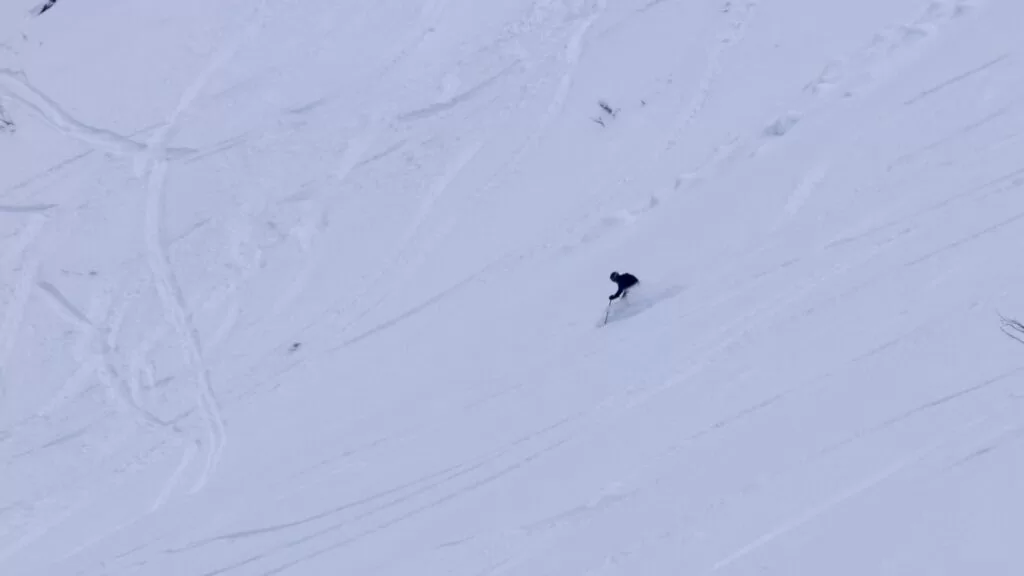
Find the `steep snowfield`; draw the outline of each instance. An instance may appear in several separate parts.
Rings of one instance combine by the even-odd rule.
[[[1014,0],[662,0],[60,1],[38,17],[36,0],[7,0],[0,5],[0,572],[6,576],[479,575],[1018,575],[1024,573],[1024,345],[1001,332],[1000,315],[1024,318],[1024,39],[1024,4]],[[610,270],[638,274],[643,284],[602,328]]]

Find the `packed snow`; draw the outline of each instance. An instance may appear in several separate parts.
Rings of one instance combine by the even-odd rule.
[[[1016,0],[357,0],[4,1],[0,6],[0,572],[6,576],[351,575],[566,576],[743,575],[1024,575],[1024,324],[1024,165],[1024,4]],[[608,302],[616,269],[641,279],[624,301]]]

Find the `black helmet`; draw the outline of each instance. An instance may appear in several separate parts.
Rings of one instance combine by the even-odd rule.
[[[619,277],[619,273],[614,271],[610,274],[610,279],[613,281],[617,280]]]

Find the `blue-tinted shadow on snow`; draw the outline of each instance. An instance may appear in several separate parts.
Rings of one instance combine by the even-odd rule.
[[[676,297],[685,290],[685,286],[679,285],[672,285],[661,289],[653,290],[642,283],[631,290],[625,299],[611,302],[607,317],[607,324],[624,320],[642,313],[662,302]],[[600,326],[606,323],[603,315],[598,324]]]

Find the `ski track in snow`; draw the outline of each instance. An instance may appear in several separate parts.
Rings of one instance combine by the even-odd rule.
[[[401,64],[434,32],[440,24],[443,15],[451,0],[426,0],[421,7],[418,17],[418,23],[415,27],[417,32],[412,33],[410,38],[403,43],[397,54],[392,60],[382,71],[381,77],[396,69]]]
[[[367,287],[350,302],[350,307],[358,307],[363,299],[373,290],[379,294],[372,303],[364,307],[350,320],[345,323],[344,332],[374,310],[391,295],[396,287],[400,284],[405,273],[412,272],[410,260],[414,255],[429,250],[431,242],[417,241],[437,202],[481,150],[482,142],[476,142],[466,146],[448,165],[444,172],[433,184],[421,200],[419,207],[400,243],[397,252],[389,259],[389,263],[383,268],[367,283]],[[381,281],[385,281],[384,287],[380,288]]]
[[[635,495],[637,491],[626,491],[621,483],[608,487],[598,496],[580,505],[574,506],[538,520],[529,523],[520,527],[517,531],[527,536],[534,536],[568,525],[574,525],[583,522],[588,518],[596,515],[615,505],[625,502]]]
[[[783,536],[798,529],[858,496],[870,490],[944,446],[958,439],[968,430],[993,419],[991,413],[969,422],[948,435],[946,439],[932,443],[876,473],[868,475],[865,480],[854,485],[806,512],[778,525],[716,563],[712,572],[725,568]],[[922,404],[822,448],[788,469],[760,478],[754,483],[733,494],[726,496],[722,503],[735,501],[739,497],[743,497],[784,481],[786,476],[820,461],[857,442],[886,430],[924,412],[1006,380],[1010,377],[1020,373],[1024,368],[1017,368],[989,378],[982,382]],[[740,413],[738,418],[773,404],[802,387],[798,385]],[[686,439],[689,442],[709,432],[719,428],[717,424]]]
[[[1005,53],[981,65],[943,81],[936,85],[903,102],[905,106],[910,106],[954,85],[965,80],[970,79],[975,76],[1008,60],[1010,56],[1010,53]]]
[[[592,13],[579,23],[566,44],[563,58],[567,68],[560,79],[558,87],[542,119],[538,128],[528,140],[528,144],[524,151],[532,148],[541,138],[546,131],[551,122],[562,114],[577,69],[584,52],[585,42],[589,31],[606,10],[608,0],[598,0]],[[522,154],[517,154],[513,164],[522,157]]]
[[[477,191],[475,197],[484,197],[498,185],[504,177],[518,168],[526,157],[538,146],[554,121],[562,115],[580,60],[583,55],[587,37],[592,27],[605,13],[607,6],[607,0],[596,0],[594,7],[588,15],[576,18],[577,22],[566,42],[560,58],[565,67],[554,93],[537,125],[517,148],[509,160],[505,161]],[[515,68],[523,65],[518,59],[497,75],[498,79]],[[468,90],[463,94],[476,93],[479,86]],[[372,305],[371,309],[376,307],[383,299]],[[426,251],[420,251],[421,258],[425,255]],[[490,84],[490,79],[483,84]],[[360,314],[357,320],[364,315]],[[466,98],[460,98],[460,102]]]
[[[1024,184],[1024,178],[1019,177],[1024,174],[1024,168],[1018,168],[996,178],[968,188],[964,191],[955,193],[927,205],[918,208],[913,212],[901,217],[891,218],[852,233],[842,234],[827,244],[826,249],[834,248],[864,239],[899,226],[904,226],[909,222],[930,214],[937,213],[958,202],[972,198],[979,199],[1001,192],[1017,188]]]
[[[349,517],[340,519],[275,544],[269,548],[226,566],[206,572],[202,576],[215,576],[289,553],[299,553],[298,558],[278,563],[264,574],[277,574],[333,551],[337,550],[483,488],[551,453],[565,444],[568,438],[547,439],[570,423],[572,419],[563,419],[526,435],[513,442],[482,457],[425,477],[306,518],[258,529],[251,529],[206,539],[177,550],[166,550],[172,554],[211,544],[301,528],[315,521],[332,519],[336,515],[347,512]],[[351,526],[354,530],[353,534],[330,538],[334,534]],[[307,545],[324,540],[329,541],[309,550]]]
[[[1012,424],[1005,427],[996,435],[983,442],[981,446],[973,449],[969,453],[948,465],[944,471],[953,470],[974,463],[979,459],[987,456],[1024,436],[1024,425],[1016,424]]]
[[[147,187],[145,230],[147,259],[166,318],[178,335],[186,362],[194,372],[197,385],[197,402],[207,422],[208,434],[207,458],[204,466],[191,490],[193,494],[204,487],[218,464],[227,439],[221,408],[214,392],[199,335],[172,267],[163,233],[163,209],[168,161],[165,151],[181,119],[215,74],[230,61],[245,42],[254,36],[263,23],[266,5],[265,1],[256,6],[241,32],[218,48],[198,75],[183,92],[176,107],[149,140],[145,157],[139,159],[145,164],[142,175]]]
[[[15,279],[13,291],[3,310],[3,317],[0,323],[0,404],[6,401],[8,383],[7,378],[8,366],[17,343],[19,331],[37,273],[39,265],[38,259],[29,253],[30,247],[40,234],[46,222],[46,217],[38,214],[30,217],[30,221],[12,244],[11,249],[0,258],[0,267],[6,275],[7,270],[12,270]]]
[[[50,397],[49,401],[34,414],[33,418],[43,418],[47,417],[81,394],[91,382],[97,368],[95,364],[96,356],[79,364],[72,375],[66,379],[63,385]]]
[[[509,160],[480,188],[482,194],[488,192],[498,185],[505,175],[517,169],[522,162],[539,144],[555,120],[562,115],[580,61],[583,55],[587,37],[592,27],[604,15],[607,5],[607,0],[597,0],[594,9],[578,23],[567,41],[561,58],[566,68],[563,72],[556,89],[537,126],[519,147]]]
[[[102,383],[110,400],[119,411],[133,417],[138,426],[157,432],[157,437],[169,435],[174,439],[181,434],[173,422],[165,422],[143,407],[136,388],[119,373],[114,355],[118,331],[125,312],[125,304],[114,310],[106,329],[100,329],[88,316],[101,315],[105,304],[94,299],[90,313],[83,312],[51,283],[40,281],[35,284],[57,314],[76,329],[79,342],[72,347],[79,365],[75,372],[47,404],[35,413],[29,420],[45,419],[50,414],[87,390],[85,386],[94,378]],[[56,502],[58,511],[48,519],[34,514],[30,519],[34,527],[12,547],[5,550],[3,555],[9,555],[39,539],[77,513],[92,497],[80,486],[87,486],[89,478],[68,477],[46,491],[45,500]],[[81,436],[95,425],[94,421],[72,434],[66,434],[24,453],[31,454],[57,446]],[[115,435],[123,440],[111,442],[96,454],[96,461],[102,469],[108,465],[102,462],[104,454],[113,455],[118,444],[129,436]],[[124,466],[129,468],[140,465],[163,444],[158,440],[158,444]],[[70,556],[104,538],[109,533],[100,533],[65,556]],[[167,500],[165,493],[154,504],[150,511],[154,511]],[[117,482],[124,481],[119,474]],[[169,492],[170,482],[164,492]],[[178,472],[172,480],[177,481]]]
[[[979,230],[936,248],[906,263],[907,267],[915,266],[929,261],[943,254],[961,247],[969,243],[1001,230],[1019,222],[1024,220],[1024,212],[1020,212],[996,223],[990,224]]]
[[[989,126],[995,121],[1001,119],[1019,105],[1019,100],[992,112],[979,119],[960,126],[948,133],[924,145],[902,154],[889,162],[886,168],[889,172],[893,169],[918,162],[918,158],[929,152],[939,149],[943,145],[949,144],[969,135],[982,128]]]
[[[162,448],[160,442],[126,463],[118,455],[130,438],[124,435],[116,435],[106,442],[90,447],[90,455],[95,466],[86,470],[84,475],[66,475],[48,478],[32,491],[37,493],[30,506],[30,513],[23,525],[32,527],[21,529],[18,539],[5,548],[0,549],[0,561],[27,547],[45,536],[94,502],[98,492],[105,490],[116,490],[126,479],[125,471],[130,471],[141,466]],[[107,474],[112,469],[116,474],[112,480]],[[104,486],[100,491],[96,486]]]
[[[302,268],[272,307],[271,312],[274,315],[282,313],[302,292],[309,280],[309,276],[321,266],[321,262],[328,248],[324,241],[316,241],[316,237],[322,230],[324,220],[334,199],[351,173],[358,165],[378,136],[383,121],[371,118],[364,129],[350,140],[343,153],[337,168],[326,181],[318,184],[313,197],[305,201],[307,205],[306,215],[300,233],[300,240],[303,245],[310,247]]]
[[[6,196],[16,191],[24,189],[49,176],[55,175],[64,169],[93,154],[94,150],[88,150],[58,162],[41,171],[30,176],[4,190],[0,196]]]
[[[845,58],[835,60],[827,66],[817,78],[807,84],[806,91],[820,97],[835,95],[846,97],[865,95],[881,84],[897,76],[899,72],[921,57],[925,49],[932,44],[944,27],[962,16],[965,10],[963,3],[955,0],[931,0],[912,22],[887,27],[875,33],[872,39],[865,47]],[[994,61],[966,74],[924,92],[905,103],[911,104],[934,93],[952,83],[966,78],[1001,61],[1001,57]]]
[[[46,212],[56,207],[56,204],[45,204],[23,205],[4,205],[0,204],[0,212],[13,213],[27,213]]]
[[[824,165],[819,165],[810,169],[803,177],[801,181],[791,194],[786,203],[784,210],[788,217],[793,217],[806,203],[813,194],[823,183],[827,177],[828,167]]]
[[[83,500],[79,500],[65,508],[45,521],[36,523],[33,527],[22,530],[18,535],[17,539],[12,542],[5,548],[0,548],[0,561],[3,561],[42,538],[51,530],[59,526],[83,508],[87,502]]]
[[[56,175],[82,160],[88,158],[102,149],[92,148],[62,160],[30,176],[0,192],[0,196],[5,196],[14,192],[27,188],[48,177]],[[201,156],[205,153],[185,148],[172,148],[167,150],[168,157],[175,160],[189,160],[197,156]],[[129,139],[142,135],[155,129],[158,125],[152,124],[137,130],[128,136]],[[46,207],[47,210],[58,207],[55,205],[29,205],[33,209]],[[21,211],[19,206],[11,206],[16,211]],[[144,153],[140,150],[139,154]]]
[[[145,150],[144,145],[115,133],[83,124],[64,111],[59,105],[29,83],[24,74],[10,70],[0,69],[0,96],[14,101],[24,106],[58,131],[86,143],[91,147],[120,156],[133,156]]]
[[[148,193],[145,224],[147,259],[154,279],[155,287],[162,303],[166,320],[173,326],[180,340],[187,363],[195,373],[197,381],[197,402],[201,407],[207,422],[209,437],[206,466],[195,486],[194,491],[201,489],[217,463],[225,441],[223,420],[213,391],[198,335],[172,269],[163,235],[162,224],[163,196],[167,166],[165,160],[155,160],[149,171],[147,179]]]
[[[864,438],[889,429],[907,420],[925,412],[989,388],[1006,380],[1011,377],[1021,373],[1024,368],[1015,368],[985,379],[981,382],[927,401],[920,404],[875,424],[865,430],[859,431],[843,439],[833,443],[817,451],[811,458],[813,460],[822,458],[831,454]]]
[[[937,451],[958,438],[966,431],[979,425],[988,418],[983,418],[971,421],[936,441],[927,444],[920,449],[867,477],[826,501],[789,520],[778,525],[715,563],[709,573],[713,573],[730,566],[786,535],[805,526],[833,510],[874,489],[905,471],[917,465]]]
[[[23,73],[6,69],[0,69],[0,100],[8,99],[22,105],[59,132],[82,142],[94,149],[122,157],[134,157],[146,151],[146,145],[116,133],[84,124],[66,112],[55,102],[31,84]],[[189,149],[170,149],[166,152],[173,157],[183,157],[193,151]]]
[[[54,286],[48,282],[42,281],[37,285],[49,299],[55,311],[80,332],[86,339],[88,348],[95,351],[86,354],[80,363],[81,367],[92,367],[95,375],[105,386],[109,395],[123,410],[137,416],[140,425],[159,430],[170,425],[142,406],[137,395],[118,373],[106,334],[98,328]]]
[[[425,107],[398,115],[397,120],[404,122],[411,122],[426,119],[442,113],[472,99],[478,94],[522,65],[517,61],[510,64],[498,72],[467,90],[448,99]]]
[[[846,261],[835,263],[825,272],[797,283],[787,292],[773,298],[766,298],[748,312],[721,324],[718,329],[699,340],[687,356],[701,359],[691,362],[688,368],[677,373],[658,385],[637,390],[630,389],[620,403],[620,410],[611,417],[620,418],[629,410],[645,404],[680,385],[690,381],[708,367],[713,366],[737,344],[766,327],[793,304],[802,301],[820,285],[861,266],[877,257],[880,247],[850,256]],[[723,308],[759,289],[762,283],[769,279],[769,275],[761,275],[753,282],[745,284],[740,288],[726,292],[709,301],[705,301],[679,316],[684,317],[698,310],[706,312]],[[785,265],[775,271],[785,270]]]
[[[891,26],[877,32],[866,46],[846,57],[834,60],[813,80],[806,84],[805,91],[818,101],[792,107],[774,120],[754,139],[748,136],[718,147],[712,158],[695,170],[678,175],[675,186],[677,190],[686,182],[689,188],[705,180],[710,173],[743,154],[749,156],[757,154],[762,146],[757,140],[783,137],[807,116],[834,104],[839,99],[867,95],[877,87],[897,76],[899,72],[920,58],[945,26],[961,17],[965,11],[964,5],[954,0],[931,0],[920,14],[909,23]],[[668,147],[674,147],[677,139],[702,110],[721,71],[721,62],[728,49],[742,41],[749,22],[761,0],[747,1],[740,18],[730,22],[728,30],[712,50],[705,73],[691,102],[684,110]],[[1005,54],[937,85],[903,103],[911,105],[958,82],[971,78],[1005,61],[1009,56]],[[791,204],[787,204],[786,212],[790,214]]]
[[[964,3],[953,0],[932,0],[918,16],[909,23],[889,27],[878,32],[867,46],[847,57],[831,62],[815,80],[808,83],[804,89],[819,102],[791,108],[771,122],[757,137],[736,138],[718,147],[709,159],[696,169],[676,176],[675,189],[692,188],[709,178],[711,174],[740,157],[757,155],[764,145],[763,139],[784,137],[807,116],[835,103],[837,99],[866,95],[885,82],[897,76],[900,71],[921,57],[926,49],[946,25],[960,17],[965,12]],[[729,30],[712,52],[705,75],[694,99],[683,114],[681,127],[685,127],[699,114],[720,71],[720,62],[727,49],[741,41],[748,23],[760,0],[747,2],[741,18],[730,23]],[[791,195],[784,208],[785,217],[793,217],[824,179],[828,161],[810,170],[803,181]],[[1009,55],[1004,54],[977,67],[946,80],[906,101],[904,105],[912,105],[950,86],[978,75],[1006,61]],[[676,143],[674,138],[669,145],[670,149]]]
[[[708,178],[709,173],[742,156],[755,156],[765,145],[764,138],[782,138],[807,117],[836,103],[839,99],[864,96],[896,76],[900,71],[920,58],[945,26],[963,15],[963,5],[952,0],[931,0],[922,13],[909,23],[892,26],[877,32],[865,47],[844,58],[834,60],[813,80],[805,85],[805,92],[812,96],[812,102],[794,106],[779,115],[755,137],[738,138],[718,147],[710,159],[695,170],[678,175],[675,186],[677,190],[686,182],[688,189]],[[682,115],[677,135],[699,115],[720,72],[722,58],[729,48],[742,40],[749,22],[761,0],[754,0],[747,3],[741,17],[733,21],[709,57],[708,67],[693,100]],[[1005,61],[1009,55],[1004,54],[980,66],[942,82],[906,101],[904,105],[911,105],[958,82],[971,78]],[[784,210],[791,217],[816,186],[817,167],[791,197]],[[669,148],[675,145],[675,137],[670,141]]]
[[[448,6],[451,0],[429,0],[424,2],[417,17],[417,22],[414,26],[415,31],[409,34],[406,40],[400,43],[401,47],[397,50],[396,54],[377,76],[383,79],[396,70],[434,33],[441,22],[441,18]],[[275,118],[273,120],[262,124],[258,127],[241,135],[216,144],[205,150],[192,152],[185,160],[191,162],[233,148],[256,137],[266,137],[281,131],[279,119]],[[287,109],[286,112],[291,115],[301,115],[308,114],[329,103],[336,101],[345,90],[335,89],[323,94],[303,105]],[[370,162],[375,158],[370,158],[362,162]]]
[[[680,139],[686,137],[687,130],[703,111],[713,92],[715,84],[722,73],[723,61],[730,51],[744,40],[746,32],[758,9],[762,0],[747,0],[736,16],[731,17],[727,22],[725,31],[719,34],[708,55],[705,70],[693,95],[674,120],[667,145],[656,155],[659,159],[677,146]],[[764,132],[755,139],[750,137],[730,137],[727,141],[716,146],[708,158],[695,168],[677,174],[673,187],[675,191],[690,190],[712,177],[714,173],[738,158],[755,154],[760,146],[757,142],[765,137]],[[733,9],[728,12],[734,14],[738,11]]]
[[[222,320],[209,339],[206,343],[206,350],[209,352],[215,351],[228,337],[237,325],[241,314],[241,307],[236,299],[232,299]]]
[[[673,147],[676,141],[685,132],[687,128],[700,114],[706,105],[709,99],[715,84],[722,71],[722,63],[731,48],[742,42],[749,24],[759,7],[761,0],[748,0],[740,10],[739,16],[729,21],[726,32],[719,36],[709,54],[705,71],[700,80],[694,94],[678,116],[676,120],[669,146]]]
[[[182,452],[181,459],[174,471],[166,481],[158,496],[154,500],[149,509],[150,513],[158,511],[170,498],[173,491],[180,481],[182,476],[188,468],[200,449],[198,443],[190,442],[185,442]]]
[[[23,537],[8,548],[0,551],[0,561],[44,537],[52,530],[58,529],[68,520],[80,514],[97,500],[100,492],[116,491],[133,473],[152,463],[161,453],[164,448],[164,441],[146,448],[143,453],[126,462],[122,462],[116,456],[128,439],[122,435],[119,439],[99,448],[93,447],[96,469],[89,471],[86,477],[64,479],[42,498],[48,508],[56,507],[56,512],[34,515],[31,520],[37,525],[24,533]],[[138,519],[137,515],[114,527],[91,532],[88,538],[80,544],[67,550],[60,555],[51,557],[51,563],[58,563],[94,545],[134,524]],[[112,480],[97,470],[112,470],[116,474]],[[51,496],[63,492],[63,497]],[[95,487],[101,485],[103,489],[98,491]],[[45,517],[39,522],[39,516]]]

